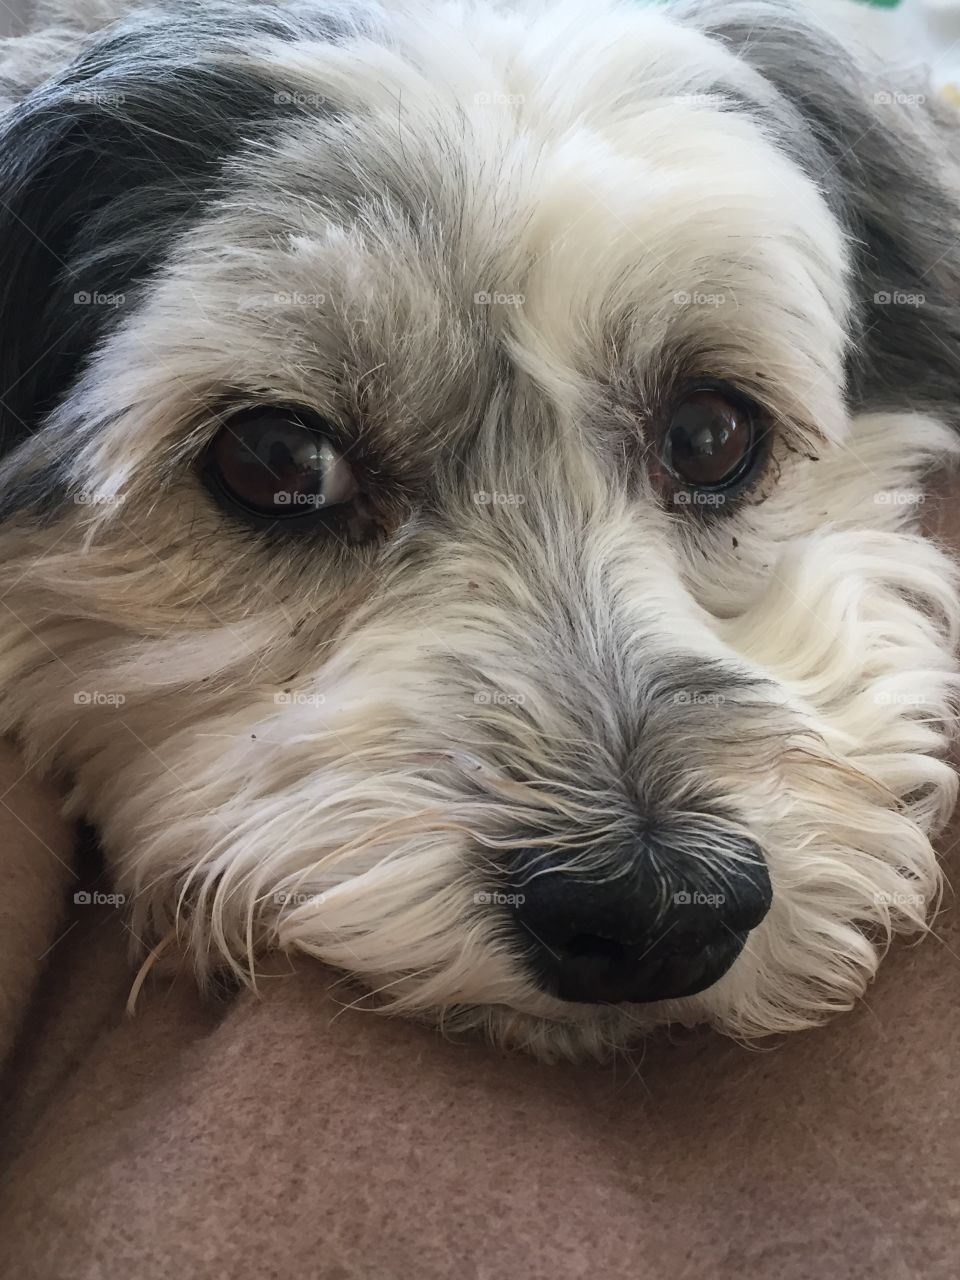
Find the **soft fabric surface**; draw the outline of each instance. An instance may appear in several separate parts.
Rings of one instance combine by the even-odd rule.
[[[74,904],[68,834],[54,818],[55,794],[28,778],[12,749],[0,758],[0,1022],[0,1043],[15,1041],[2,1089],[6,1172],[0,1187],[0,1277],[88,1280],[277,1276],[501,1279],[523,1277],[701,1280],[844,1277],[954,1279],[960,1254],[960,1092],[954,1083],[960,1056],[960,924],[950,892],[931,939],[894,949],[865,1005],[821,1030],[752,1051],[705,1033],[676,1033],[615,1066],[548,1067],[347,1007],[354,995],[319,966],[276,963],[258,991],[203,1004],[187,979],[150,978],[133,1019],[124,1012],[133,974],[121,912],[108,905]],[[942,840],[948,875],[956,864],[960,826]],[[949,519],[950,500],[927,510]]]

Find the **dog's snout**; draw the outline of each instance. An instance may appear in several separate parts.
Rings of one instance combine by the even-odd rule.
[[[590,1003],[626,1002],[647,1003],[696,994],[715,983],[732,965],[743,948],[749,931],[761,923],[771,903],[771,883],[765,863],[757,847],[744,839],[735,850],[724,849],[722,866],[711,865],[708,849],[667,859],[642,845],[627,863],[609,871],[578,872],[568,852],[532,852],[515,857],[511,873],[512,909],[530,965],[543,989],[563,1000]]]

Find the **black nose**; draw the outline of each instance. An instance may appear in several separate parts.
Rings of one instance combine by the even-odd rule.
[[[562,851],[529,850],[513,859],[510,888],[512,907],[530,965],[543,989],[563,1000],[591,1003],[626,1002],[644,1003],[692,995],[712,985],[729,969],[743,948],[749,931],[759,924],[770,907],[772,893],[768,871],[757,846],[744,839],[733,845],[727,834],[721,854],[711,860],[710,845],[691,854],[655,856],[642,844],[626,863],[585,873],[575,870],[576,857]]]

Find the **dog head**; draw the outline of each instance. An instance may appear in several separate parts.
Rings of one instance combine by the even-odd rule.
[[[924,477],[952,448],[960,353],[958,216],[943,133],[927,104],[893,92],[827,37],[775,2],[665,8],[570,3],[542,8],[288,9],[232,7],[139,14],[87,42],[74,61],[12,107],[0,130],[0,313],[3,433],[0,670],[4,727],[69,777],[73,809],[95,820],[143,944],[176,930],[200,969],[252,971],[262,948],[307,951],[361,978],[389,1009],[475,1027],[548,1056],[603,1051],[662,1021],[707,1022],[741,1037],[808,1026],[861,995],[891,934],[923,926],[939,888],[930,838],[952,808],[955,776],[943,761],[959,607],[950,563],[916,528]]]

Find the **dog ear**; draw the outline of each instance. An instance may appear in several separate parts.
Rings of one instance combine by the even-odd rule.
[[[171,245],[222,185],[225,162],[242,143],[277,125],[289,102],[267,65],[259,76],[254,58],[264,39],[333,38],[332,24],[318,15],[308,28],[280,8],[205,5],[194,12],[136,18],[112,28],[63,71],[15,105],[0,122],[0,454],[34,431],[46,411],[58,402],[105,331],[118,322],[141,284],[160,265]]]
[[[757,106],[782,147],[820,186],[851,242],[856,313],[849,365],[849,398],[853,408],[913,408],[929,410],[960,423],[960,116],[936,102],[925,83],[908,93],[884,80],[884,68],[867,53],[853,53],[842,40],[811,23],[790,0],[700,0],[687,8],[696,25],[730,47],[774,91]]]

